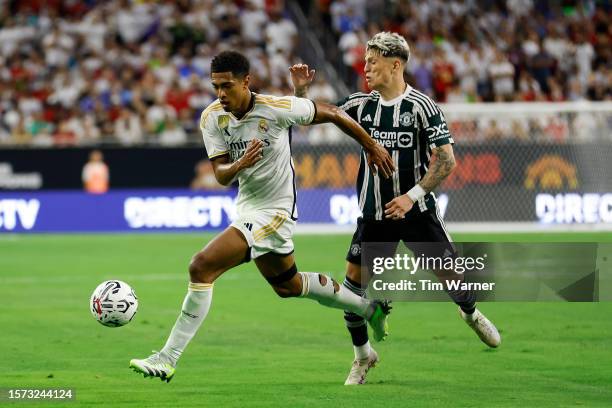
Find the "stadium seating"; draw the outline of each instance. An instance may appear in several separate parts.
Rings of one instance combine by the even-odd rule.
[[[223,49],[234,48],[244,51],[253,63],[253,89],[270,94],[291,93],[286,67],[300,58],[296,44],[298,28],[318,33],[329,31],[324,25],[331,25],[335,43],[325,43],[325,36],[318,39],[332,62],[336,51],[341,57],[336,67],[349,89],[362,89],[364,41],[377,30],[399,31],[409,40],[413,53],[407,74],[408,81],[442,103],[610,100],[612,96],[610,65],[610,12],[602,5],[582,1],[564,2],[564,7],[552,6],[557,2],[522,0],[459,2],[428,1],[425,5],[407,2],[348,0],[300,2],[313,26],[298,27],[283,1],[245,0],[161,2],[155,3],[131,1],[45,2],[30,0],[2,4],[0,19],[0,145],[37,146],[104,145],[108,144],[176,146],[199,143],[198,119],[201,109],[215,98],[207,78],[211,56]],[[295,140],[307,143],[335,143],[342,138],[331,130],[318,129],[311,139],[298,131]],[[315,99],[334,100],[337,92],[322,80],[312,92]]]

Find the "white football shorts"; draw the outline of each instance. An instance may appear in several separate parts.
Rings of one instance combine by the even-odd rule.
[[[281,255],[288,255],[294,251],[294,245],[292,239],[296,225],[296,221],[291,218],[288,213],[278,210],[261,210],[240,215],[232,222],[231,226],[239,230],[245,237],[250,248],[251,260],[270,252]]]

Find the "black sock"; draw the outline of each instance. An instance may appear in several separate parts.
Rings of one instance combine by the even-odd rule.
[[[365,344],[368,340],[367,324],[363,318],[351,312],[345,312],[344,317],[347,328],[351,336],[353,345],[356,346],[361,346]]]
[[[368,340],[367,325],[365,319],[354,313],[345,311],[344,317],[347,328],[351,336],[353,345],[356,346],[363,346]],[[346,277],[343,286],[359,296],[365,296],[366,288],[362,288],[360,284]]]
[[[473,314],[476,308],[475,304],[476,298],[475,293],[470,290],[448,290],[447,292],[451,298],[461,309],[464,313],[469,314]]]

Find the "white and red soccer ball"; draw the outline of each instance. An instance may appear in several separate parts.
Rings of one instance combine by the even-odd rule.
[[[101,283],[94,291],[90,300],[90,309],[95,319],[104,326],[113,327],[117,327],[125,325],[131,321],[136,313],[138,308],[138,299],[133,289],[125,282],[118,280],[110,280]]]

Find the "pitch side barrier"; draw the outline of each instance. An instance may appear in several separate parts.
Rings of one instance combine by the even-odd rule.
[[[236,216],[236,190],[198,192],[182,189],[157,189],[153,190],[113,190],[104,194],[90,194],[78,191],[0,192],[0,233],[57,232],[144,232],[167,231],[215,231],[227,227]],[[568,229],[595,230],[612,229],[612,193],[560,194],[547,196],[533,191],[521,197],[531,205],[524,205],[513,212],[514,222],[503,221],[483,223],[449,223],[451,231],[512,231],[531,230],[538,231]],[[353,189],[299,189],[297,202],[299,213],[298,232],[351,232],[360,213],[357,197]],[[437,197],[441,214],[447,219],[451,211],[467,214],[474,220],[487,220],[465,195],[450,191]],[[508,199],[500,195],[494,204],[499,208],[507,203]],[[496,212],[490,211],[491,218],[495,219]]]

